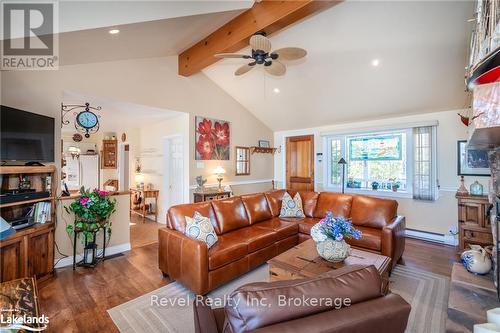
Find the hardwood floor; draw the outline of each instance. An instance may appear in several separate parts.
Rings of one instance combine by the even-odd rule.
[[[50,322],[48,332],[118,332],[106,310],[154,290],[171,282],[169,279],[163,277],[158,267],[158,244],[156,243],[135,248],[121,256],[105,261],[93,269],[78,268],[75,272],[70,267],[58,269],[56,277],[38,286],[41,312],[49,317]],[[456,248],[412,239],[407,239],[404,257],[406,265],[435,273],[450,276],[452,264],[457,259]]]
[[[130,218],[130,242],[132,248],[139,247],[153,243],[158,241],[158,229],[165,226],[165,225],[146,218],[143,223],[142,218],[136,215],[132,215]]]

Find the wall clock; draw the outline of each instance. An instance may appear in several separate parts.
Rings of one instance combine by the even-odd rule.
[[[85,103],[85,105],[67,105],[61,104],[61,128],[63,125],[67,125],[71,122],[64,118],[68,112],[79,109],[79,111],[75,111],[75,119],[74,123],[75,129],[81,133],[83,133],[86,138],[89,138],[91,133],[92,134],[96,133],[99,129],[99,120],[100,116],[93,111],[100,111],[102,107],[91,107],[89,103]]]

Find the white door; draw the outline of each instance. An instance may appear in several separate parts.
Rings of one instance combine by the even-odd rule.
[[[183,143],[180,136],[169,139],[170,154],[169,155],[169,170],[168,177],[169,187],[168,191],[170,206],[178,204],[183,203]]]

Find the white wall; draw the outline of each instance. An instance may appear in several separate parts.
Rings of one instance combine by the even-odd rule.
[[[144,176],[144,184],[152,183],[155,189],[160,189],[160,196],[158,202],[158,222],[162,223],[166,223],[166,214],[169,207],[165,204],[168,202],[167,193],[165,190],[165,185],[167,181],[167,177],[164,160],[164,138],[174,135],[179,135],[183,138],[184,158],[184,177],[183,181],[184,189],[183,197],[185,202],[189,202],[189,117],[186,113],[155,124],[146,126],[140,128],[140,148],[138,156],[140,156],[141,164]]]
[[[320,152],[324,154],[323,162],[315,161],[315,188],[319,191],[323,190],[323,169],[326,162],[326,155],[323,149],[323,138],[320,133],[332,131],[345,131],[365,129],[377,130],[377,127],[405,124],[428,121],[438,121],[437,135],[438,179],[441,186],[438,200],[434,202],[428,202],[402,198],[396,198],[399,204],[398,213],[406,216],[407,228],[434,233],[447,234],[450,226],[457,226],[458,221],[456,200],[454,196],[459,184],[459,178],[457,174],[457,140],[467,140],[467,128],[461,123],[457,114],[460,110],[447,111],[360,122],[339,124],[292,131],[281,131],[274,134],[275,145],[283,147],[281,153],[275,156],[274,171],[275,179],[282,188],[285,180],[285,137],[308,134],[315,134],[315,154]],[[485,193],[487,193],[490,177],[465,177],[467,187],[476,180],[483,184]]]

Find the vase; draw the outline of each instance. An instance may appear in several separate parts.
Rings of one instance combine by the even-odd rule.
[[[341,262],[345,260],[350,254],[351,250],[349,245],[343,240],[339,241],[331,239],[327,239],[316,243],[316,248],[319,255],[324,259],[331,262]]]
[[[485,249],[478,245],[469,245],[471,249],[463,252],[461,256],[461,260],[465,268],[470,272],[476,274],[483,275],[489,273],[492,267],[492,262],[490,258]]]
[[[472,184],[470,186],[470,193],[471,195],[482,196],[483,194],[483,185],[481,185],[477,180]]]

